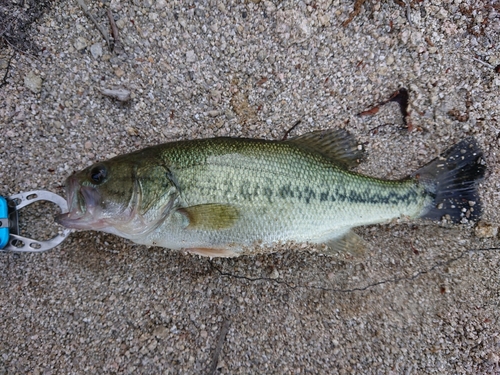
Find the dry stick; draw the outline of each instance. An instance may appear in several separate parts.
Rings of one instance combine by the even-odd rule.
[[[407,0],[405,1],[406,15],[409,24],[409,26],[413,26],[412,24],[411,17],[411,13],[410,4],[409,0]]]
[[[39,57],[27,51],[24,51],[12,44],[7,38],[3,37],[1,38],[15,51],[23,55],[27,55],[35,59],[38,59]]]
[[[7,84],[7,79],[11,64],[11,62],[15,54],[15,52],[14,52],[9,59],[7,63],[7,65],[5,73],[3,78],[0,84],[0,87],[2,87]]]
[[[347,27],[350,22],[361,12],[362,6],[364,4],[365,0],[356,0],[355,2],[353,11],[349,14],[348,19],[343,22],[342,25],[343,27]]]
[[[13,17],[4,29],[0,34],[0,38],[1,37],[5,34],[12,24],[14,20],[14,19]]]
[[[119,42],[119,38],[118,29],[116,24],[112,13],[110,8],[108,8],[107,11],[108,20],[109,20],[111,27],[111,32],[114,42],[114,46],[116,46]]]
[[[282,139],[282,141],[288,140],[287,139],[291,131],[295,129],[301,122],[301,120],[297,120],[295,124],[290,128],[286,131]]]
[[[95,25],[102,35],[106,41],[109,49],[112,50],[111,46],[109,36],[106,30],[100,26],[100,25],[93,15],[90,12],[87,6],[84,2],[84,0],[77,0],[78,3],[81,7],[83,11],[87,16]]]
[[[115,41],[115,43],[119,41],[119,38],[118,29],[111,11],[112,10],[108,8],[107,10],[107,14],[111,27],[112,36]]]
[[[225,338],[229,329],[230,323],[230,321],[226,318],[223,322],[219,338],[210,367],[208,373],[208,375],[214,375],[216,372],[219,359],[219,356],[223,346]]]
[[[381,102],[374,107],[373,107],[368,110],[358,113],[358,116],[372,115],[377,114],[381,106],[385,105],[390,102],[395,102],[399,104],[400,109],[402,116],[404,125],[408,127],[408,123],[407,118],[409,115],[408,109],[409,101],[409,96],[408,92],[406,88],[402,87],[398,91],[394,92],[388,100]],[[380,125],[370,130],[370,132],[374,131],[383,126],[390,125],[385,123],[384,125]]]
[[[494,69],[494,67],[490,64],[483,61],[477,58],[473,57],[472,56],[472,60],[477,62],[491,69]]]
[[[6,43],[13,49],[18,52],[22,54],[28,55],[36,59],[38,59],[38,57],[32,54],[27,51],[24,51],[20,49],[14,45],[9,41],[7,37],[4,37],[4,35],[9,29],[13,22],[14,22],[15,18],[13,18],[15,17],[11,18],[9,23],[0,34],[0,41],[2,40]],[[9,63],[10,65],[10,60],[13,60],[11,59],[10,58]],[[6,77],[5,75],[4,80]]]

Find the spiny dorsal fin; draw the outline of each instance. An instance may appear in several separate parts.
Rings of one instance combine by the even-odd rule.
[[[348,232],[339,238],[332,239],[325,244],[327,248],[320,250],[321,253],[338,258],[340,257],[344,258],[348,258],[361,259],[365,257],[367,252],[368,247],[366,241],[364,240],[358,235],[352,231],[348,231]]]
[[[343,129],[328,129],[307,133],[286,141],[306,150],[319,153],[335,162],[338,166],[345,168],[350,168],[359,164],[363,156],[363,151],[358,147],[358,143],[352,135]]]
[[[203,204],[178,209],[178,212],[184,215],[189,221],[188,229],[213,230],[218,230],[231,227],[235,223],[239,216],[238,210],[233,206],[225,204]]]

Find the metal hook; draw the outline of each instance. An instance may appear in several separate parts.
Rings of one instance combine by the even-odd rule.
[[[19,235],[18,218],[18,211],[24,207],[38,201],[46,201],[51,202],[60,207],[63,213],[67,212],[68,208],[66,200],[57,194],[43,190],[34,190],[34,191],[19,193],[6,198],[8,209],[7,217],[1,219],[0,230],[9,229],[9,235],[7,244],[2,249],[0,246],[0,251],[25,252],[42,252],[54,248],[67,238],[71,230],[66,228],[59,234],[50,240],[41,241],[24,237]]]

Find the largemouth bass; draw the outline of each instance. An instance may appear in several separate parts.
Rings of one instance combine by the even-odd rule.
[[[404,180],[388,181],[348,171],[361,157],[357,144],[351,135],[342,129],[309,133],[287,141],[275,141],[256,139],[218,138],[174,142],[155,146],[100,162],[68,177],[66,187],[69,212],[58,216],[57,221],[64,226],[84,230],[97,230],[115,234],[141,244],[186,250],[206,256],[236,256],[290,242],[320,244],[325,252],[351,251],[355,247],[362,246],[362,241],[350,229],[354,227],[388,221],[402,216],[456,222],[478,219],[482,211],[475,183],[483,178],[486,169],[478,143],[471,138],[462,141]]]

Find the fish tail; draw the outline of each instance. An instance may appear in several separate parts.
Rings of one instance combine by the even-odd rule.
[[[483,154],[476,140],[472,138],[468,138],[453,146],[428,164],[417,171],[412,175],[425,189],[429,197],[429,203],[423,211],[420,217],[433,220],[440,220],[445,219],[454,223],[458,223],[467,220],[477,221],[480,217],[482,211],[481,204],[476,184],[484,178],[486,167],[483,158]]]

